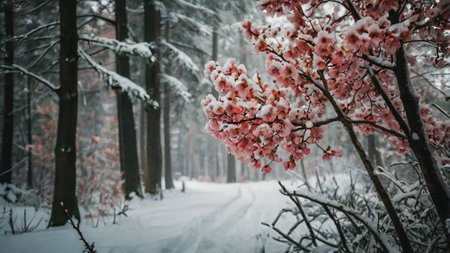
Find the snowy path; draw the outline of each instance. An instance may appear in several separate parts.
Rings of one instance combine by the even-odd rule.
[[[108,252],[159,252],[163,253],[178,252],[194,253],[199,252],[223,253],[246,252],[259,252],[264,244],[265,252],[280,252],[285,249],[284,245],[278,243],[266,236],[274,234],[267,228],[261,225],[261,222],[271,222],[281,208],[286,207],[286,200],[278,193],[278,184],[274,181],[268,182],[229,184],[222,184],[191,182],[186,183],[187,192],[181,194],[178,190],[166,193],[163,201],[147,200],[134,200],[129,203],[131,210],[126,213],[130,216],[120,218],[117,225],[112,225],[110,220],[108,226],[93,228],[86,219],[81,229],[89,242],[95,241],[96,248],[99,253]],[[0,252],[69,252],[80,253],[83,248],[74,230],[66,226],[62,228],[53,228],[15,236],[0,236]]]

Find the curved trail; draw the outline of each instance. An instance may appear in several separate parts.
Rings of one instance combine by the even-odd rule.
[[[213,212],[197,220],[193,220],[186,226],[182,230],[181,235],[173,239],[169,244],[167,248],[167,252],[220,252],[227,252],[218,250],[217,241],[232,227],[239,222],[254,202],[255,198],[254,194],[250,188],[246,187],[239,187],[237,190],[237,195],[229,201],[219,207]]]
[[[261,225],[261,222],[271,222],[281,208],[286,207],[286,201],[280,196],[276,181],[266,182],[223,184],[188,181],[185,194],[176,190],[166,192],[163,201],[147,198],[143,200],[137,199],[129,202],[130,209],[127,213],[128,217],[118,217],[117,225],[111,225],[111,220],[106,226],[95,228],[91,226],[90,220],[85,220],[81,227],[83,234],[89,242],[95,242],[95,249],[100,253],[108,252],[113,253],[217,253],[260,253],[263,247],[266,252],[284,252],[285,246],[272,240],[268,236],[273,234],[271,230]],[[82,253],[83,247],[74,231],[69,227],[42,230],[37,232],[23,234],[18,236],[0,236],[0,252],[31,253],[63,252],[70,253]],[[180,189],[182,182],[177,182]]]

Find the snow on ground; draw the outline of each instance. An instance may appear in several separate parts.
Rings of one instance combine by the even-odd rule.
[[[283,252],[286,247],[270,238],[269,235],[276,235],[270,229],[262,225],[261,222],[271,223],[281,209],[287,206],[287,199],[280,194],[277,181],[270,181],[250,183],[223,184],[187,181],[185,194],[180,192],[181,182],[176,182],[177,189],[170,192],[166,191],[162,201],[148,198],[143,200],[135,199],[128,203],[130,209],[127,213],[128,217],[119,216],[117,224],[113,225],[111,216],[107,218],[108,225],[94,228],[91,221],[85,219],[82,224],[81,229],[89,243],[95,241],[95,248],[98,253],[139,252],[163,253],[176,252],[206,252],[210,253],[241,252],[260,252],[264,246],[265,252]],[[35,253],[46,252],[54,252],[79,253],[83,251],[83,246],[76,233],[69,225],[63,227],[46,229],[40,229],[36,231],[19,235],[0,235],[0,252],[31,252]]]

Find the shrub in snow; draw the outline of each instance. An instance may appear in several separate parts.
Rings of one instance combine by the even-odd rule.
[[[280,182],[281,188],[280,192],[291,201],[292,206],[283,209],[271,224],[262,223],[271,228],[280,235],[274,239],[287,244],[287,252],[401,252],[401,248],[394,228],[383,206],[378,199],[373,189],[370,185],[362,183],[356,183],[350,173],[350,185],[342,184],[342,174],[338,180],[334,176],[331,184],[322,184],[318,177],[316,187],[305,184],[295,188],[287,187]],[[377,173],[381,176],[387,178],[389,193],[403,223],[411,244],[416,252],[445,252],[446,248],[445,238],[436,213],[433,209],[423,178],[408,182],[396,179],[395,175],[384,170]],[[288,226],[279,221],[289,219],[293,222]]]
[[[30,189],[32,190],[23,189],[25,188],[20,188],[12,184],[0,184],[0,195],[3,199],[5,201],[11,203],[21,204],[27,206],[32,206],[36,207],[40,205],[40,201],[38,196],[36,190]]]
[[[5,229],[5,234],[9,233],[14,234],[20,234],[34,231],[41,223],[44,217],[40,217],[37,221],[37,212],[35,212],[31,219],[27,215],[27,210],[25,207],[23,210],[23,216],[20,212],[15,214],[12,208],[7,212],[5,206],[3,209],[3,213],[0,217],[0,229],[6,226],[6,222],[9,226],[9,231]]]

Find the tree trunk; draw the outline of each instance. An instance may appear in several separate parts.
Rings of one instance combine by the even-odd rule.
[[[149,179],[146,185],[146,191],[152,194],[156,194],[161,190],[162,158],[160,124],[160,116],[161,112],[160,103],[160,81],[159,77],[160,69],[159,61],[152,63],[146,62],[146,85],[147,91],[151,98],[159,104],[157,108],[154,108],[150,106],[147,109],[147,153],[148,175]],[[161,32],[160,21],[160,12],[156,5],[157,0],[144,0],[145,30],[145,41],[150,42],[156,42],[160,36]],[[158,50],[154,50],[154,56],[158,59],[159,54]]]
[[[14,86],[13,73],[4,73],[4,103],[2,139],[2,150],[0,174],[0,183],[11,183],[12,174],[10,170],[12,166],[12,149],[14,128],[13,123],[14,120],[13,115]],[[7,39],[14,37],[13,10],[13,2],[11,1],[5,5],[4,15],[5,21],[5,30]],[[5,65],[12,65],[14,62],[14,45],[12,40],[9,40],[6,44],[6,56],[4,60]]]
[[[371,162],[373,164],[376,166],[379,166],[384,167],[384,166],[380,152],[376,149],[377,145],[376,136],[373,134],[371,134],[367,136],[368,146],[368,155]]]
[[[148,176],[147,158],[146,147],[146,130],[147,132],[146,123],[146,117],[147,117],[144,103],[143,102],[141,106],[140,119],[140,134],[139,138],[140,138],[139,144],[140,148],[140,165],[142,173],[143,173],[145,185],[149,181]]]
[[[215,140],[213,140],[213,149],[212,147],[214,165],[215,177],[218,178],[221,176],[219,163],[219,159],[218,155],[219,147],[218,148],[219,143]],[[212,58],[213,62],[218,60],[218,37],[217,28],[215,27],[213,28],[212,39]],[[218,98],[218,92],[215,90],[214,86],[211,86],[211,92],[214,97]]]
[[[49,226],[61,226],[65,224],[67,220],[64,210],[67,210],[70,216],[75,216],[80,222],[80,216],[75,193],[76,185],[76,147],[75,143],[77,122],[78,97],[77,82],[78,58],[77,45],[78,41],[77,28],[77,20],[76,13],[77,1],[59,0],[60,14],[60,80],[60,87],[58,91],[59,101],[59,113],[57,135],[55,151],[55,178],[54,195],[51,216]]]
[[[32,124],[31,103],[31,94],[32,90],[31,85],[32,80],[28,76],[27,81],[27,90],[28,88],[27,97],[27,117],[28,115],[27,122],[28,133],[27,140],[28,144],[30,148],[29,147],[28,154],[28,160],[27,181],[27,188],[30,189],[33,187],[33,177],[32,156]]]
[[[170,127],[170,91],[169,87],[165,87],[164,102],[163,112],[164,134],[164,160],[165,176],[164,174],[165,180],[165,189],[170,189],[174,188],[172,172],[171,158]]]
[[[432,200],[435,206],[441,222],[443,226],[449,249],[450,247],[450,238],[445,221],[450,218],[450,192],[448,187],[444,182],[431,148],[429,142],[427,135],[425,133],[419,105],[418,101],[418,97],[411,82],[409,66],[407,60],[405,51],[403,45],[396,51],[396,66],[395,73],[400,93],[400,97],[403,103],[403,106],[406,112],[407,119],[410,130],[408,138],[409,145],[418,161]]]
[[[142,197],[140,181],[136,136],[136,131],[134,119],[133,106],[131,99],[126,92],[121,92],[117,94],[117,109],[118,115],[119,139],[120,165],[124,182],[124,190],[126,198],[128,198],[133,191],[138,196]],[[120,41],[125,41],[128,37],[126,4],[126,0],[115,0],[116,26],[116,39]],[[116,54],[116,72],[121,75],[128,78],[130,77],[130,70],[129,57],[125,55]]]
[[[235,183],[236,181],[236,172],[235,159],[233,155],[229,153],[227,155],[227,183]]]
[[[164,104],[163,108],[164,140],[164,167],[165,171],[164,175],[165,181],[165,189],[172,189],[174,188],[172,168],[171,157],[171,144],[170,121],[170,104],[171,90],[168,85],[164,90]],[[169,41],[170,37],[170,28],[168,24],[166,26],[165,33],[166,41]],[[166,73],[170,75],[170,69],[166,69]]]

